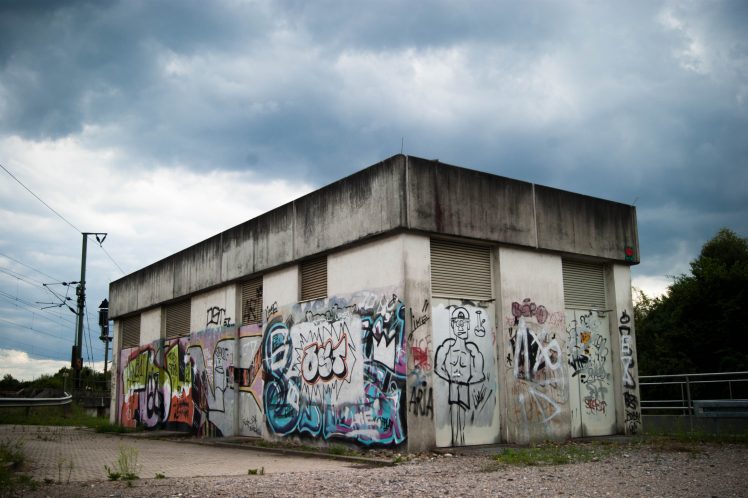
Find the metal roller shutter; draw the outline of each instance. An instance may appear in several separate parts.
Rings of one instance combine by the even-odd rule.
[[[140,327],[141,315],[124,318],[121,322],[122,348],[126,348],[139,346],[140,340]]]
[[[165,309],[165,338],[173,338],[190,334],[190,328],[191,301],[188,299],[183,301],[169,305]]]
[[[323,257],[301,263],[301,301],[324,298],[327,297],[327,259],[326,256]]]
[[[492,299],[491,256],[490,246],[476,245],[450,241],[431,239],[431,262],[432,296],[437,297],[451,297],[487,300]]]
[[[242,324],[262,324],[262,312],[263,302],[262,298],[263,292],[263,281],[262,276],[242,282],[241,290],[242,302],[241,306],[242,312]]]
[[[585,263],[575,261],[563,260],[562,265],[565,307],[576,309],[606,309],[606,293],[604,269],[604,265]]]

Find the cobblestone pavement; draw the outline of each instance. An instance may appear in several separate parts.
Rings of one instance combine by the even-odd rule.
[[[104,466],[114,467],[121,448],[135,448],[137,452],[138,475],[143,478],[152,478],[158,473],[171,477],[215,476],[247,475],[249,469],[264,469],[265,475],[280,472],[303,472],[313,470],[336,470],[351,467],[348,462],[308,457],[298,457],[238,448],[224,447],[98,433],[84,428],[0,425],[0,441],[22,440],[28,463],[26,473],[38,481],[51,480],[56,482],[106,480],[107,474]]]
[[[84,498],[132,496],[149,497],[256,496],[339,496],[349,498],[359,496],[487,496],[674,497],[748,497],[748,446],[740,444],[683,443],[625,439],[620,441],[577,443],[600,452],[592,461],[565,465],[515,466],[497,463],[492,457],[500,447],[460,450],[466,454],[432,453],[405,456],[406,462],[394,467],[367,467],[351,463],[312,458],[295,458],[248,450],[96,434],[86,430],[63,428],[41,430],[31,427],[0,427],[0,437],[23,437],[28,456],[38,462],[34,472],[37,484],[19,489],[17,494],[28,497],[73,496]],[[138,448],[144,469],[139,480],[129,482],[107,481],[102,466],[114,460],[121,444]],[[68,455],[74,463],[70,484],[57,478],[59,455]],[[265,466],[266,475],[247,475],[247,469]],[[44,474],[64,483],[38,483]],[[154,479],[155,472],[166,474],[166,479]],[[40,465],[43,460],[51,461],[51,465]]]

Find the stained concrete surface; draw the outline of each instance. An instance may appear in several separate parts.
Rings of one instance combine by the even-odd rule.
[[[152,478],[159,474],[169,477],[222,476],[247,475],[249,469],[264,469],[265,474],[284,472],[307,472],[344,469],[358,466],[354,463],[313,457],[292,456],[221,445],[201,444],[191,444],[186,440],[167,440],[97,433],[91,429],[70,427],[0,425],[0,441],[21,441],[27,462],[24,472],[38,481],[51,480],[57,482],[103,480],[107,479],[106,465],[114,469],[119,455],[130,448],[137,450],[136,474],[143,478]]]

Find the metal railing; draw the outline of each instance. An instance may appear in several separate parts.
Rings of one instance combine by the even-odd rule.
[[[0,398],[0,407],[27,407],[25,408],[44,406],[56,406],[67,405],[71,403],[73,398],[71,394],[65,393],[65,396],[57,398]]]
[[[748,400],[748,372],[705,373],[666,375],[643,375],[639,377],[640,381],[641,409],[643,415],[665,414],[691,416],[695,415],[694,406],[694,400]]]

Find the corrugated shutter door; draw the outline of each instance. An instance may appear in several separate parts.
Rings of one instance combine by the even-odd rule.
[[[431,262],[432,296],[437,297],[452,297],[488,300],[492,298],[491,260],[491,251],[489,246],[475,245],[456,242],[431,239]]]
[[[243,282],[241,287],[242,305],[242,324],[260,324],[262,321],[262,312],[263,302],[262,298],[263,292],[263,281],[262,276]]]
[[[325,257],[307,261],[301,264],[301,299],[302,301],[327,297],[327,258]]]
[[[190,334],[190,321],[191,303],[189,299],[167,306],[165,309],[165,334],[166,338],[172,338]]]
[[[606,298],[604,269],[603,265],[563,260],[562,265],[565,307],[576,309],[606,309]]]
[[[121,321],[122,348],[134,347],[139,345],[140,339],[140,323],[141,315],[127,317]]]

